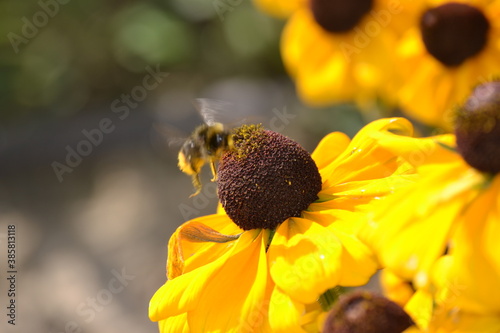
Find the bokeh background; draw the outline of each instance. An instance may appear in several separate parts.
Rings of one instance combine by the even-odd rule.
[[[279,41],[283,23],[257,11],[250,0],[145,0],[141,1],[87,0],[1,0],[0,5],[0,214],[0,286],[0,332],[157,332],[157,325],[148,321],[147,310],[150,297],[165,281],[166,244],[174,229],[188,219],[214,212],[217,202],[208,171],[203,174],[205,189],[197,198],[188,198],[193,191],[191,180],[177,169],[177,148],[166,145],[165,134],[185,138],[202,120],[191,102],[200,97],[230,101],[241,108],[241,118],[258,121],[293,138],[310,151],[326,133],[339,129],[351,136],[370,119],[348,104],[326,109],[310,109],[299,101],[280,60]],[[8,225],[16,225],[17,263],[16,326],[7,325],[6,238]],[[88,145],[85,133],[93,133],[95,144]],[[87,156],[68,157],[69,152],[79,150]],[[125,275],[120,283],[115,276]]]

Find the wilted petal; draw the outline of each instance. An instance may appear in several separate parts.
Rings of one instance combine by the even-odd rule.
[[[268,325],[266,316],[270,291],[272,286],[269,278],[265,253],[265,238],[262,234],[267,232],[259,230],[252,230],[242,234],[233,248],[218,259],[195,270],[182,275],[169,281],[156,292],[150,303],[150,318],[154,321],[160,320],[186,313],[189,326],[193,332],[220,331],[228,332],[236,331],[245,327],[257,330]]]
[[[189,221],[180,226],[175,232],[169,240],[168,250],[167,266],[168,278],[172,279],[184,273],[186,273],[218,258],[233,246],[231,239],[236,239],[241,230],[225,215],[214,214]],[[229,235],[226,241],[215,242],[214,237],[218,236],[222,239],[224,235]]]

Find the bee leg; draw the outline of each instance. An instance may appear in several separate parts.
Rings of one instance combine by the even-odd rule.
[[[192,175],[192,180],[193,186],[194,186],[196,190],[195,193],[191,194],[190,197],[190,198],[195,196],[199,194],[201,192],[202,186],[200,179],[199,173],[197,173]]]
[[[215,164],[215,161],[213,160],[211,160],[210,163],[211,170],[213,175],[213,178],[211,180],[212,182],[217,181],[217,172]]]

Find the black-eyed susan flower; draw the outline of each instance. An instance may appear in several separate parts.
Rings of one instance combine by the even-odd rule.
[[[475,321],[489,323],[488,330],[468,330],[472,332],[494,332],[499,330],[500,299],[496,285],[500,279],[500,246],[496,238],[500,229],[500,82],[490,82],[477,87],[467,101],[458,111],[454,134],[422,139],[398,137],[406,152],[396,153],[415,166],[420,176],[419,182],[402,189],[382,203],[361,235],[378,255],[382,264],[401,277],[412,281],[417,292],[406,306],[412,309],[415,321],[431,332],[446,332],[442,327],[463,327],[456,332],[465,332]],[[396,143],[382,140],[379,144],[397,147]],[[408,144],[414,145],[413,153],[407,153]]]
[[[499,299],[500,294],[497,287],[499,277],[498,268],[489,261],[488,256],[484,256],[481,247],[477,247],[469,242],[464,243],[456,242],[451,253],[438,258],[431,271],[429,285],[418,290],[406,305],[405,310],[414,318],[418,328],[407,333],[425,332],[430,333],[465,332],[474,332],[495,333],[500,330]],[[479,253],[471,254],[478,250]]]
[[[185,332],[235,331],[264,332],[316,332],[320,330],[324,314],[336,297],[335,286],[356,286],[365,284],[378,267],[368,247],[358,240],[357,234],[370,203],[383,198],[398,188],[413,180],[409,164],[377,144],[379,139],[397,132],[409,135],[412,129],[411,125],[403,119],[395,118],[376,121],[366,126],[351,140],[343,133],[332,133],[325,137],[311,155],[293,141],[277,133],[265,130],[258,126],[244,126],[236,130],[234,137],[234,149],[224,154],[219,165],[218,193],[223,210],[217,214],[191,220],[180,226],[170,240],[167,266],[168,280],[155,294],[150,303],[149,314],[152,321],[159,321],[160,331]]]
[[[442,126],[450,130],[453,119],[453,111],[456,106],[464,101],[477,84],[491,80],[500,75],[500,0],[458,0],[454,1],[444,0],[415,1],[422,6],[412,12],[407,19],[414,24],[402,37],[395,52],[398,60],[396,64],[402,80],[397,92],[400,104],[407,114],[424,123],[435,126]]]
[[[339,102],[357,101],[362,105],[373,101],[375,97],[384,96],[386,101],[392,101],[392,91],[398,87],[392,86],[396,72],[394,54],[398,33],[408,25],[404,13],[415,6],[413,1],[371,0],[353,0],[349,1],[339,0],[290,0],[255,0],[259,7],[272,14],[290,16],[282,34],[281,47],[282,58],[286,68],[296,82],[298,94],[307,104],[321,106]]]
[[[477,225],[462,224],[458,226],[453,239],[454,245],[449,254],[439,260],[431,275],[431,285],[429,289],[433,303],[431,315],[428,325],[423,327],[429,332],[485,332],[494,333],[500,331],[500,292],[497,285],[500,279],[498,242],[492,239],[496,236],[492,233],[499,230],[498,215],[496,219],[477,219]],[[485,214],[482,205],[472,204],[470,214]],[[417,304],[414,304],[411,310],[415,312]],[[495,196],[498,198],[498,191]]]
[[[323,333],[353,333],[357,332],[370,333],[401,333],[414,324],[409,315],[397,304],[381,295],[368,291],[359,290],[342,296],[329,313],[324,325]]]

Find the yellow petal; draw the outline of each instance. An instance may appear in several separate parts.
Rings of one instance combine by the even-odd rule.
[[[413,174],[407,174],[404,165],[402,167],[393,171],[394,174],[388,177],[384,176],[384,169],[378,171],[378,175],[381,179],[376,179],[353,181],[333,186],[330,188],[326,188],[319,193],[319,198],[325,200],[330,199],[329,204],[331,208],[348,210],[353,211],[371,211],[373,206],[369,205],[400,189],[415,183],[417,176]],[[371,170],[376,174],[375,169]]]
[[[152,321],[156,321],[163,320],[170,317],[179,315],[195,308],[195,303],[199,295],[217,272],[225,263],[232,252],[228,251],[225,255],[211,263],[201,267],[195,270],[179,276],[172,280],[167,281],[163,286],[158,289],[151,299],[149,307],[149,316]]]
[[[403,135],[411,135],[413,129],[411,123],[404,119],[400,118],[389,118],[375,121],[363,127],[353,139],[346,150],[332,163],[324,170],[324,174],[331,172],[326,180],[325,179],[323,189],[339,184],[352,181],[367,180],[387,177],[396,171],[401,165],[398,160],[396,155],[378,143],[380,136],[395,136],[394,132]]]
[[[486,190],[480,194],[468,208],[464,219],[457,229],[454,239],[454,246],[451,252],[454,260],[443,287],[446,296],[451,302],[465,311],[484,313],[500,313],[500,292],[498,288],[498,281],[500,281],[500,271],[499,260],[500,247],[498,243],[498,234],[500,230],[499,198],[500,190],[500,178],[496,177],[494,183]]]
[[[430,322],[428,332],[437,332],[441,333],[454,332],[472,333],[473,332],[498,332],[500,328],[500,319],[497,309],[488,307],[488,302],[474,304],[472,295],[482,286],[489,285],[489,299],[493,300],[498,299],[497,285],[499,277],[493,277],[486,275],[480,275],[485,272],[481,268],[488,268],[479,264],[465,260],[462,256],[454,254],[441,257],[434,267],[432,277],[434,285],[432,289],[436,291],[434,295],[434,303],[433,316]],[[464,275],[473,274],[479,270],[479,274],[475,274],[475,280],[470,280],[464,279]],[[460,244],[457,244],[456,249],[461,249]]]
[[[372,136],[377,139],[378,144],[390,151],[395,155],[405,159],[407,162],[416,167],[434,164],[454,163],[462,160],[459,154],[448,147],[455,148],[455,135],[443,135],[427,138],[414,138],[405,136],[385,135],[382,133],[373,133]]]
[[[320,170],[325,167],[336,159],[347,147],[350,141],[349,137],[343,133],[337,132],[333,132],[324,137],[319,143],[314,151],[311,155],[316,164]]]
[[[431,293],[425,290],[418,290],[413,296],[406,305],[404,309],[412,318],[419,328],[423,329],[424,332],[428,326],[432,316],[433,306],[433,299]]]
[[[378,269],[378,265],[371,250],[357,238],[351,234],[341,232],[332,228],[335,234],[339,239],[342,245],[342,251],[340,277],[339,285],[346,286],[360,286],[366,284]]]
[[[484,185],[482,190],[471,205],[466,214],[461,228],[456,241],[465,244],[469,247],[474,247],[492,263],[492,273],[500,274],[500,245],[497,237],[500,226],[500,178],[497,174],[493,179]]]
[[[210,241],[204,242],[186,236],[193,233],[189,231],[194,229],[198,230],[200,225],[209,230],[217,231],[223,234],[232,235],[238,234],[242,231],[231,221],[227,215],[222,215],[216,214],[195,219],[187,222],[180,226],[171,237],[168,246],[169,249],[167,261],[167,266],[168,278],[172,279],[182,274],[197,268],[218,258],[233,246],[233,242],[218,243]]]
[[[269,260],[272,264],[270,272],[274,282],[285,292],[295,299],[307,303],[312,303],[326,290],[336,286],[341,276],[340,258],[342,253],[341,244],[335,234],[328,229],[314,222],[301,218],[290,218],[278,227],[268,251]]]
[[[216,213],[217,214],[225,215],[226,213],[221,203],[219,202],[217,206]]]
[[[233,248],[218,259],[208,264],[169,281],[156,292],[150,303],[149,315],[152,321],[157,321],[187,313],[187,318],[190,329],[194,332],[217,331],[227,332],[245,327],[250,327],[257,330],[267,325],[267,318],[261,315],[267,311],[268,299],[271,289],[266,260],[264,239],[269,238],[263,236],[261,230],[253,230],[244,233],[237,241]]]
[[[304,4],[305,0],[254,0],[254,3],[263,11],[271,15],[279,17],[286,17],[290,15],[302,5]]]
[[[383,269],[380,274],[380,280],[381,286],[383,290],[383,294],[403,308],[415,292],[411,286],[410,281],[406,281],[387,269]]]
[[[361,238],[372,247],[379,257],[381,263],[405,279],[411,279],[416,278],[417,273],[428,274],[431,267],[437,258],[442,255],[457,217],[463,210],[464,205],[475,195],[474,188],[483,181],[481,175],[461,164],[452,167],[436,168],[433,174],[421,179],[419,183],[405,188],[381,202],[366,227],[361,233]],[[419,278],[426,277],[422,274]]]
[[[317,36],[318,30],[310,28],[315,26],[308,11],[304,9],[300,9],[292,15],[283,29],[280,48],[283,61],[285,66],[292,76],[296,76],[298,71],[298,67],[303,60],[307,49],[314,50],[312,47],[317,40],[322,36]]]
[[[272,330],[277,333],[281,332],[286,333],[307,333],[301,326],[301,318],[305,311],[305,305],[302,303],[294,300],[288,295],[276,287],[271,295],[269,311],[270,323]]]
[[[442,311],[437,314],[433,320],[427,332],[432,333],[498,333],[500,330],[500,316],[497,314],[484,314],[448,311]]]
[[[183,314],[166,319],[158,322],[159,330],[160,333],[189,333],[190,331],[187,322],[187,315],[188,314],[184,313]]]
[[[371,276],[375,273],[378,268],[374,255],[371,250],[356,237],[357,225],[350,226],[354,223],[354,214],[348,214],[344,211],[329,210],[325,212],[304,212],[303,217],[325,226],[324,221],[329,219],[328,228],[338,239],[342,247],[342,253],[340,259],[340,264],[339,275],[340,273],[339,285],[346,286],[359,286],[367,283]]]
[[[268,301],[271,289],[271,281],[269,277],[265,248],[265,242],[268,238],[268,232],[257,230],[250,230],[241,236],[242,240],[235,246],[235,251],[222,267],[217,272],[201,292],[196,307],[188,315],[189,324],[193,332],[206,332],[217,331],[226,332],[232,329],[236,331],[260,331],[261,327],[265,327],[269,324],[267,315],[268,307]]]
[[[342,209],[331,209],[331,202],[326,202],[324,203],[317,203],[311,204],[308,211],[304,211],[302,214],[303,218],[313,221],[325,227],[329,227],[333,224],[335,224],[334,228],[343,232],[355,235],[359,229],[359,223],[364,223],[363,214],[357,213]]]

